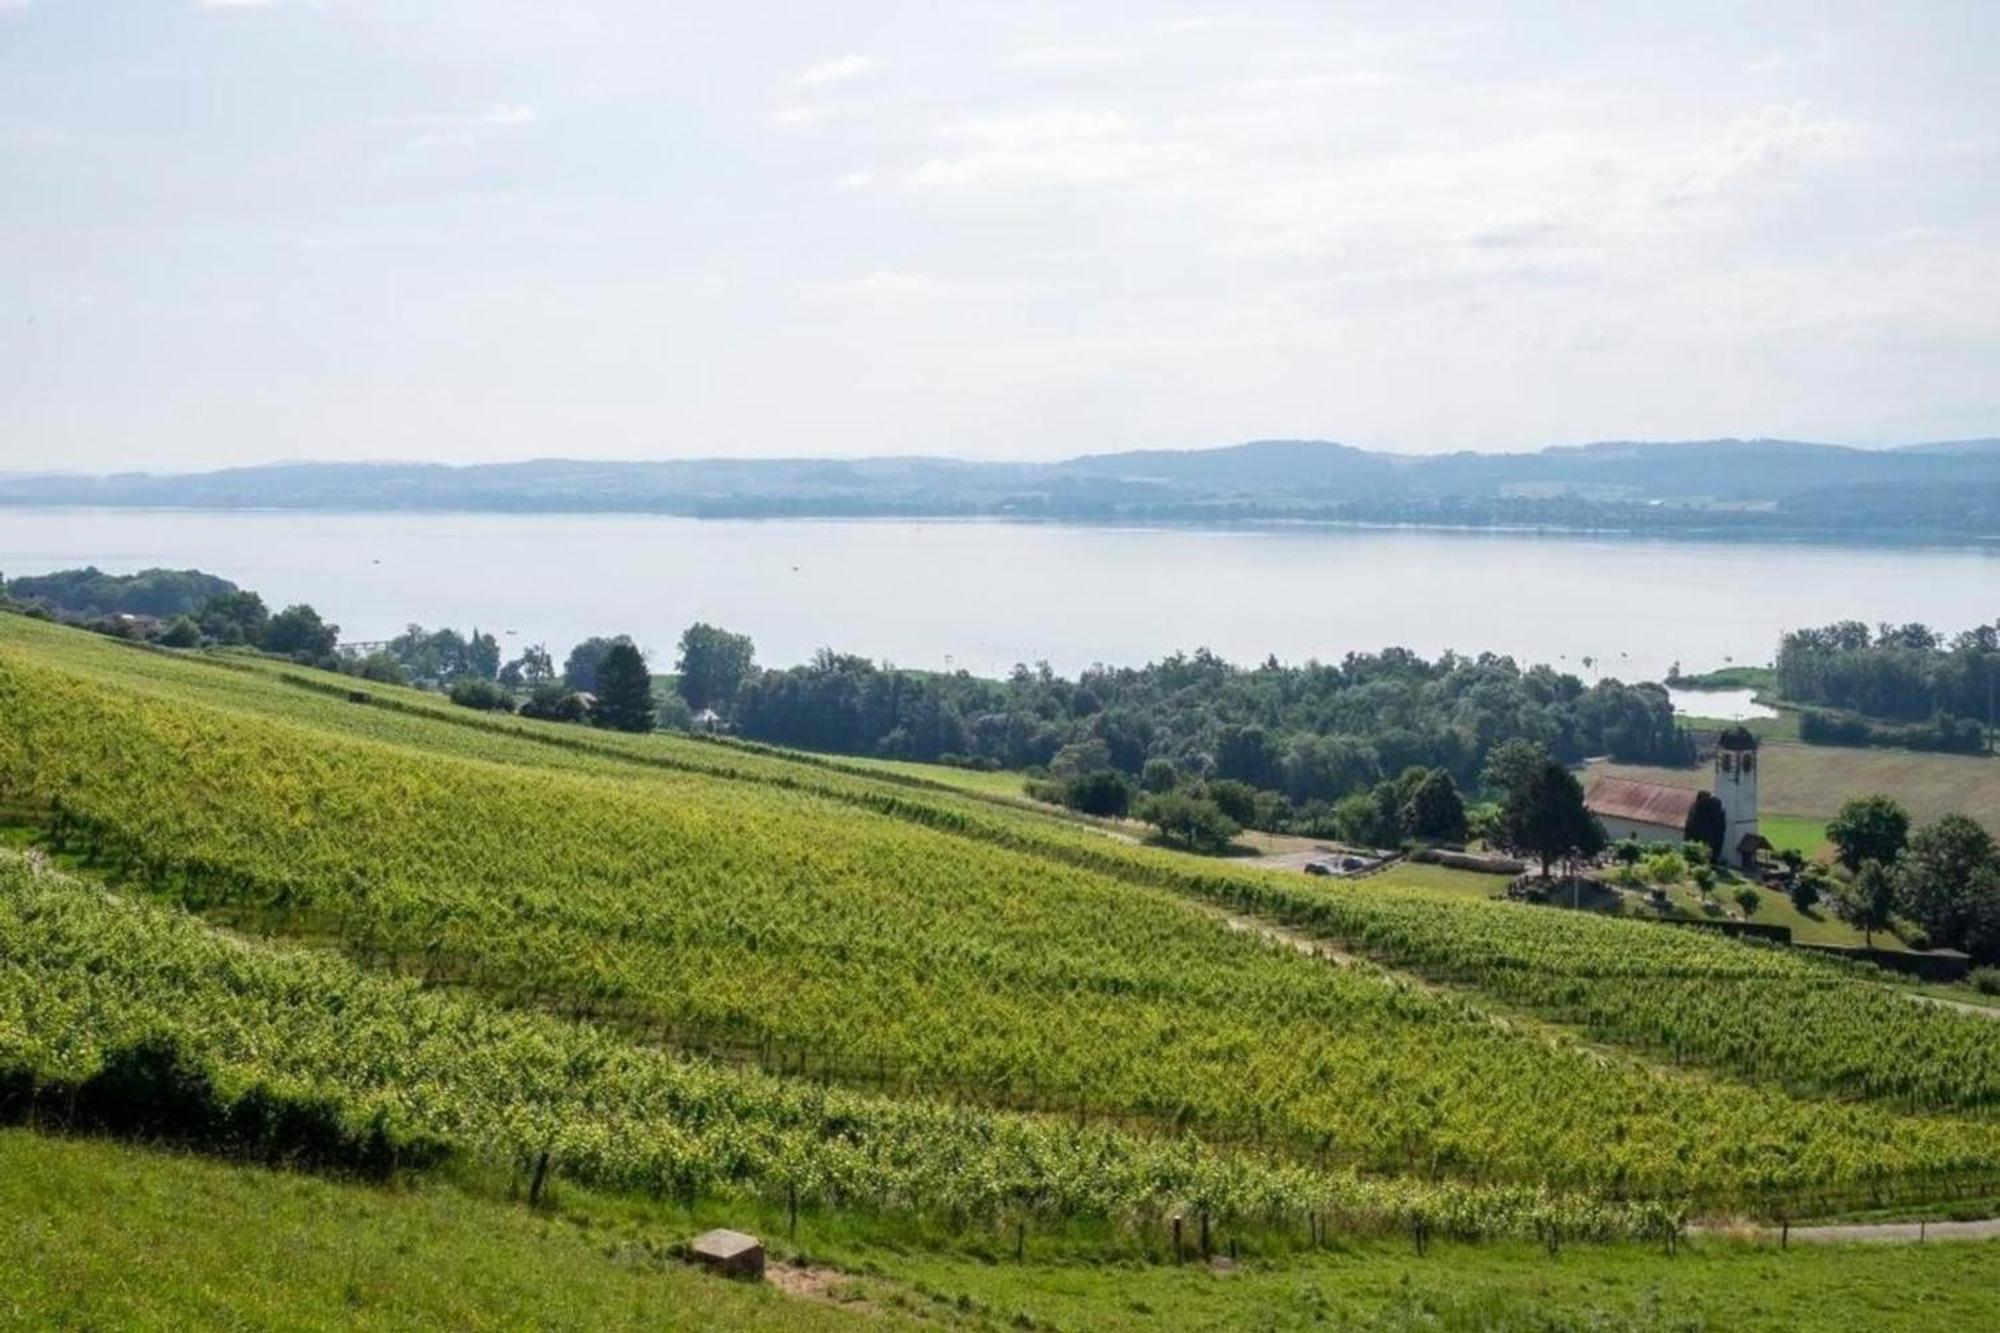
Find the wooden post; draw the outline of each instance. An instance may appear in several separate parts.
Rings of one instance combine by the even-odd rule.
[[[1208,1211],[1205,1207],[1200,1214],[1200,1243],[1203,1260],[1208,1260],[1212,1256],[1210,1226],[1210,1216]]]
[[[1024,1262],[1025,1250],[1025,1219],[1017,1218],[1016,1258],[1018,1262]]]
[[[1174,1258],[1176,1263],[1184,1262],[1183,1237],[1183,1216],[1177,1213],[1171,1218],[1172,1226]]]
[[[1788,1249],[1789,1235],[1789,1219],[1781,1216],[1781,1249]]]
[[[796,1233],[798,1208],[797,1189],[796,1182],[789,1182],[788,1187],[788,1239],[795,1239]]]

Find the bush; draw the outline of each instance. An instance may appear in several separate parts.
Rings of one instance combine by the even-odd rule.
[[[454,704],[483,711],[512,711],[512,701],[508,694],[493,683],[473,677],[465,677],[454,683],[448,695]]]
[[[1980,993],[1989,996],[2000,996],[2000,968],[1992,967],[1984,967],[1973,970],[1967,978],[1972,987]]]
[[[1220,851],[1225,849],[1239,829],[1212,801],[1176,791],[1149,797],[1139,809],[1140,817],[1158,828],[1164,837],[1197,851]]]
[[[200,627],[191,616],[181,615],[168,622],[155,636],[155,642],[170,648],[186,649],[198,646],[201,640]]]
[[[1746,918],[1755,916],[1761,904],[1762,897],[1758,890],[1751,886],[1745,885],[1737,890],[1733,896]]]
[[[1087,814],[1104,817],[1122,817],[1130,810],[1134,791],[1129,780],[1121,772],[1106,768],[1074,778],[1060,785],[1060,799],[1063,804]]]
[[[519,709],[520,716],[539,720],[576,723],[585,720],[587,713],[586,705],[579,694],[558,683],[546,683],[537,687]]]

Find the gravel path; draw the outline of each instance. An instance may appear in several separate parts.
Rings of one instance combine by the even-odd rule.
[[[2000,1218],[1971,1221],[1945,1221],[1797,1226],[1790,1229],[1789,1241],[1803,1243],[1913,1243],[1929,1241],[1956,1241],[2000,1238]],[[1778,1239],[1781,1233],[1778,1229],[1764,1228],[1755,1233],[1769,1239]]]

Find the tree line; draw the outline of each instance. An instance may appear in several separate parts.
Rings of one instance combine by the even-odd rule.
[[[1845,711],[1863,718],[1913,725],[1885,729],[1852,719],[1807,715],[1817,738],[1833,743],[1884,743],[1931,749],[1979,749],[1981,723],[1990,730],[2000,703],[2000,621],[1948,635],[1921,623],[1869,625],[1852,620],[1785,633],[1774,664],[1778,696],[1791,703]]]

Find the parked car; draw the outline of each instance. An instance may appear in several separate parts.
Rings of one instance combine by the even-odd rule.
[[[1304,867],[1304,873],[1310,876],[1330,876],[1335,873],[1334,868],[1325,862],[1321,861],[1308,862]]]

